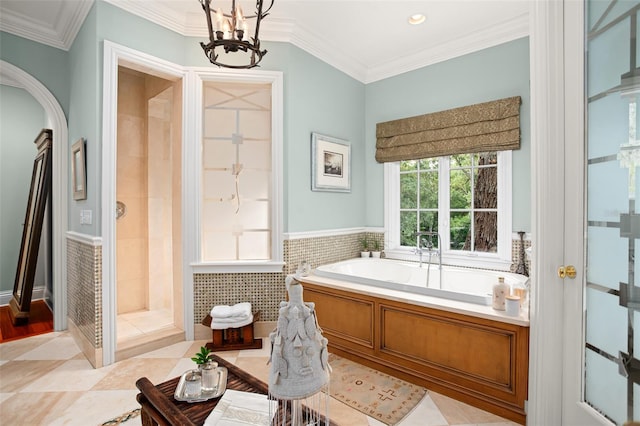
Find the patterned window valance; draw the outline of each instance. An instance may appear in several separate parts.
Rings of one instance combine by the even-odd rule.
[[[387,162],[435,157],[455,154],[520,149],[520,123],[519,119],[521,98],[517,96],[489,102],[472,105],[429,114],[379,123],[376,127],[376,161]]]

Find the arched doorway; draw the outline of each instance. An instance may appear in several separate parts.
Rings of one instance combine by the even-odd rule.
[[[51,189],[52,199],[52,269],[54,308],[54,329],[58,331],[65,330],[67,326],[66,262],[66,242],[68,198],[68,131],[66,118],[60,105],[48,89],[39,81],[23,70],[5,61],[0,60],[0,74],[18,83],[41,104],[45,112],[47,127],[53,130],[52,169],[52,185]]]

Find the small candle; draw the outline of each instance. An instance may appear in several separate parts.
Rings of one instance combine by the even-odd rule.
[[[509,295],[510,296],[506,296],[505,301],[506,313],[510,316],[519,316],[520,314],[520,298],[519,296]]]

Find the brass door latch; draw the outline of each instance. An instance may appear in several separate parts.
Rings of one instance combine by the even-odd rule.
[[[566,266],[560,266],[558,269],[558,276],[563,279],[566,277],[573,279],[576,277],[576,270],[574,266],[572,265],[568,265]]]

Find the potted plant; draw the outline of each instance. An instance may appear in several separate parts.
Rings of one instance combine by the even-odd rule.
[[[376,239],[374,239],[372,243],[373,244],[372,257],[376,258],[380,258],[381,257],[380,242]]]
[[[368,245],[369,244],[367,239],[366,237],[362,237],[360,240],[360,241],[362,248],[360,253],[361,255],[361,257],[366,258],[370,257],[370,253]]]
[[[194,357],[190,359],[195,362],[198,366],[199,368],[203,365],[207,363],[211,358],[211,350],[210,350],[204,346],[200,347],[200,351],[196,353]]]

